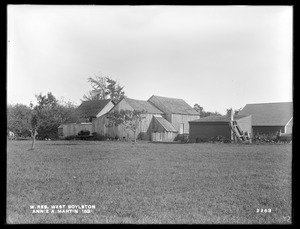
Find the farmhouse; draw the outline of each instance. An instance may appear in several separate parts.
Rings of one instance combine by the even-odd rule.
[[[190,142],[195,142],[206,141],[210,138],[218,136],[221,136],[226,139],[230,141],[232,135],[230,123],[232,119],[228,116],[210,116],[194,120],[189,122],[190,126],[190,130],[189,139]],[[252,136],[251,116],[238,115],[234,115],[233,118],[236,122],[238,126],[241,131],[249,133],[250,137]]]
[[[164,97],[154,95],[147,101],[150,103],[154,106],[156,107],[164,113],[163,117],[169,122],[171,123],[174,128],[179,132],[177,133],[181,135],[185,134],[189,134],[189,121],[191,121],[200,118],[200,114],[189,105],[184,100],[176,98],[172,98]]]
[[[252,115],[252,126],[254,135],[261,134],[272,134],[277,133],[281,131],[281,133],[292,133],[293,119],[293,102],[282,102],[280,103],[269,103],[251,104],[247,104],[239,113],[239,115]]]

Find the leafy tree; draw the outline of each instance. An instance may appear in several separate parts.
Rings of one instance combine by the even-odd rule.
[[[116,102],[120,101],[125,95],[125,93],[123,90],[124,87],[120,86],[120,85],[117,81],[112,79],[108,76],[106,76],[102,74],[98,75],[94,75],[96,76],[94,78],[90,77],[88,79],[93,89],[83,96],[83,100],[87,101],[92,100],[106,99],[109,98]]]
[[[215,116],[220,116],[222,115],[218,112],[217,111],[213,112],[208,112],[204,110],[204,108],[197,104],[195,104],[194,107],[195,110],[200,113],[200,117]]]
[[[202,108],[204,107],[199,106],[201,105],[195,104],[194,107],[195,110],[200,113],[200,117],[202,113],[203,114],[204,109]]]
[[[7,128],[12,131],[18,136],[31,137],[33,141],[32,146],[32,150],[35,146],[35,140],[37,136],[42,139],[47,138],[53,139],[57,138],[58,126],[63,123],[70,122],[77,122],[82,120],[76,112],[76,106],[70,102],[66,103],[66,102],[57,100],[53,94],[50,92],[45,95],[36,95],[37,103],[36,105],[31,104],[28,106],[22,104],[10,105],[7,106]]]
[[[108,77],[106,77],[107,85],[107,93],[114,102],[116,103],[121,100],[125,96],[125,92],[123,90],[124,87],[121,87],[118,82]]]
[[[50,91],[46,96],[40,95],[36,96],[37,100],[37,104],[35,108],[37,112],[38,117],[39,121],[38,130],[38,137],[43,139],[45,138],[49,138],[53,139],[57,138],[57,134],[59,125],[63,123],[71,122],[75,122],[82,121],[79,114],[76,110],[76,106],[70,102],[66,103],[67,102],[57,100]]]
[[[117,111],[118,110],[108,113],[106,117],[108,118],[109,122],[107,125],[107,127],[117,126],[122,125],[126,128],[130,129],[134,134],[134,142],[136,142],[137,135],[136,137],[136,135],[137,129],[139,125],[145,117],[145,111],[139,111],[133,110],[135,111],[129,110],[125,110],[121,109],[123,110]]]
[[[228,108],[230,109],[226,109],[226,114],[229,118],[231,114],[231,110],[232,112],[233,108]],[[236,115],[240,112],[242,108],[238,108],[240,109],[235,109],[234,111],[234,115]]]
[[[27,106],[22,104],[18,104],[14,105],[8,105],[7,108],[7,129],[12,131],[13,132],[18,136],[22,136],[27,137],[25,136],[30,136],[30,127],[31,111],[30,107]]]

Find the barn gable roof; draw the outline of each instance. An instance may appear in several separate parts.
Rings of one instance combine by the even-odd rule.
[[[182,99],[164,97],[153,95],[148,101],[158,108],[166,113],[180,114],[191,115],[198,115],[200,114]]]
[[[80,114],[80,116],[85,117],[96,117],[96,115],[112,100],[108,99],[105,99],[107,100],[99,100],[83,101],[79,107],[78,106],[77,110]]]
[[[223,116],[209,116],[194,120],[190,121],[190,122],[194,123],[203,122],[207,123],[208,122],[220,122],[229,123],[230,121],[230,117],[225,115]],[[236,120],[249,116],[247,115],[234,115],[233,119]]]
[[[252,115],[252,125],[255,126],[284,126],[290,121],[293,116],[293,103],[291,102],[283,102],[279,103],[268,103],[252,104],[248,104],[238,113],[241,115]]]
[[[154,116],[154,117],[166,131],[171,132],[178,132],[172,124],[162,117],[160,117]]]
[[[131,99],[129,98],[124,98],[124,99],[133,109],[137,111],[141,111],[143,110],[147,112],[147,113],[156,114],[163,114],[163,112],[157,108],[147,101]]]

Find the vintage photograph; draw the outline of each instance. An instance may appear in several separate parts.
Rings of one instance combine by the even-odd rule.
[[[7,117],[6,224],[231,224],[293,224],[292,189],[293,78],[293,6],[286,5],[266,6],[243,5],[197,6],[159,5],[20,5],[8,4],[7,9]]]

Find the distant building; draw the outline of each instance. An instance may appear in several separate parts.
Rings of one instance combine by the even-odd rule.
[[[254,135],[259,134],[267,134],[276,133],[280,131],[283,133],[292,133],[293,119],[293,102],[282,102],[280,103],[268,103],[252,104],[248,104],[237,114],[242,115],[252,115],[252,126]]]

